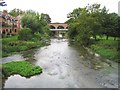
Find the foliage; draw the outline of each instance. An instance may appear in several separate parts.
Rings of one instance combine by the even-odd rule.
[[[120,36],[119,31],[120,33],[120,27],[119,29],[120,23],[120,16],[117,15],[119,14],[113,13],[108,13],[108,9],[107,11],[106,7],[101,8],[100,4],[91,4],[93,5],[89,5],[84,8],[78,8],[73,10],[73,12],[70,12],[68,15],[69,20],[65,22],[69,24],[69,28],[68,33],[69,41],[75,42],[71,44],[75,44],[81,46],[89,46],[89,45],[98,53],[104,57],[115,61],[120,62],[120,58],[118,57],[119,55],[119,51],[118,51],[120,48],[118,44],[119,39],[118,39]],[[107,40],[105,40],[105,35],[106,37]],[[108,39],[109,36],[109,41]],[[101,38],[102,36],[102,40]]]
[[[108,36],[110,36],[115,37],[115,40],[117,36],[118,38],[119,36],[118,32],[120,31],[119,28],[119,24],[118,26],[119,22],[118,23],[119,19],[119,16],[115,13],[109,13],[108,15],[108,11],[105,7],[101,8],[100,5],[101,4],[91,4],[93,5],[89,5],[84,8],[78,8],[73,10],[73,12],[70,12],[68,15],[69,20],[65,22],[69,24],[68,36],[70,40],[71,39],[76,42],[76,44],[82,45],[85,46],[91,45],[92,41],[91,42],[91,38],[95,38],[93,39],[97,40],[97,36],[101,36],[106,35],[108,40]]]
[[[49,34],[50,36],[50,31],[49,29],[48,22],[51,19],[50,18],[48,14],[39,14],[39,13],[32,10],[28,10],[24,12],[22,12],[22,11],[18,9],[13,9],[15,10],[10,11],[10,14],[14,16],[16,16],[20,14],[20,15],[22,14],[21,18],[22,16],[21,23],[23,28],[21,28],[19,34],[18,32],[18,36],[5,38],[2,39],[3,48],[2,49],[2,56],[4,57],[18,52],[31,49],[43,46],[44,45],[48,44],[48,42],[50,39]],[[46,17],[46,20],[48,20],[48,21],[46,21],[45,21],[44,17]]]
[[[32,30],[28,28],[22,28],[19,33],[18,39],[21,40],[25,40],[25,41],[33,39],[32,38]]]
[[[72,11],[74,12],[70,12],[67,16],[67,18],[71,18],[75,19],[79,17],[81,13],[83,8],[77,8]]]
[[[49,15],[47,14],[42,13],[41,16],[41,20],[42,18],[45,22],[50,23],[51,21],[51,19]]]
[[[40,14],[35,12],[31,10],[27,11],[26,12],[23,16],[21,20],[22,27],[25,28],[30,28],[31,29],[33,34],[37,32],[38,34],[38,32],[42,34],[44,34],[46,30],[45,31],[46,28],[44,27],[46,27],[48,22],[50,22],[50,18],[48,14],[43,14],[43,12],[40,16]]]
[[[24,14],[25,12],[20,9],[16,9],[16,8],[12,10],[8,13],[12,16],[15,16],[16,18],[16,16]]]
[[[50,32],[48,24],[50,21],[51,20],[48,14],[42,14],[44,13],[40,14],[35,12],[36,11],[29,10],[27,11],[26,12],[23,16],[21,20],[22,26],[24,28],[30,28],[31,30],[30,34],[31,33],[32,33],[32,37],[31,40],[35,41],[42,40],[44,38],[45,39],[49,39]]]
[[[33,14],[24,14],[24,15],[21,20],[22,27],[25,28],[30,28],[31,29],[33,34],[36,32],[41,32],[42,33],[43,32],[41,23],[39,19],[41,17],[39,16],[37,16]],[[38,17],[39,17],[38,19],[37,17]]]
[[[2,65],[3,69],[3,74],[5,78],[9,77],[11,75],[18,74],[25,77],[30,77],[34,75],[39,74],[42,72],[42,68],[38,66],[34,66],[28,62],[26,61],[19,61],[15,62],[12,62],[6,63]]]
[[[102,22],[102,26],[104,30],[103,33],[104,34],[108,37],[106,37],[107,40],[109,36],[118,37],[120,37],[118,33],[119,32],[120,32],[118,23],[120,22],[118,22],[120,17],[115,13],[109,13],[111,14],[107,14]]]
[[[2,43],[2,57],[4,57],[15,53],[18,52],[31,49],[40,47],[44,44],[42,42],[38,41],[28,41],[18,40],[16,36],[12,36],[14,37],[7,38],[3,38]]]

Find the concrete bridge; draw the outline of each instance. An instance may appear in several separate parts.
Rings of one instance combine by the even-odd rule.
[[[68,28],[68,24],[64,23],[52,23],[48,24],[50,28],[50,30],[52,33],[53,37],[65,37],[65,33],[67,32]]]

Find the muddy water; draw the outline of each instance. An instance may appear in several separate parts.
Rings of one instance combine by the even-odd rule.
[[[15,75],[8,77],[8,78],[4,83],[4,88],[106,88],[104,87],[113,88],[117,88],[118,86],[118,67],[116,63],[111,63],[110,65],[104,61],[99,55],[91,53],[90,51],[82,48],[76,48],[68,45],[68,41],[66,40],[62,40],[52,39],[51,41],[51,45],[43,47],[39,49],[31,50],[20,53],[22,54],[15,55],[5,58],[2,59],[3,63],[20,60],[26,60],[34,65],[37,65],[42,67],[43,69],[43,73],[39,75],[33,76],[30,78],[21,77],[20,75]],[[111,64],[112,66],[112,67],[110,66]]]

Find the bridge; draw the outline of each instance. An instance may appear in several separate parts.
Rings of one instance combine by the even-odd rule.
[[[52,31],[52,36],[55,37],[65,37],[65,33],[67,32],[68,28],[68,24],[64,23],[50,23],[48,24],[50,28],[51,33]]]

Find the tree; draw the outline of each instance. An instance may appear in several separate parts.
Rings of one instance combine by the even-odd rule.
[[[83,8],[77,8],[72,11],[74,12],[70,12],[67,16],[67,18],[71,18],[75,19],[78,18],[78,15],[79,17]]]
[[[12,10],[8,13],[12,16],[15,16],[16,18],[16,16],[24,14],[25,12],[20,9],[16,9],[16,8]]]
[[[102,21],[102,25],[104,29],[103,33],[106,35],[106,39],[108,39],[109,36],[118,37],[119,35],[118,36],[119,27],[118,29],[119,25],[118,24],[119,18],[118,14],[114,13],[110,13],[108,14],[107,14],[103,22]]]
[[[76,19],[75,18],[73,23],[70,23],[69,27],[70,25],[70,27],[68,31],[68,35],[70,39],[74,39],[74,40],[78,45],[82,45],[86,46],[90,44],[90,42],[91,30],[90,25],[91,21],[90,23],[91,17],[90,19],[89,14],[86,8],[82,9],[80,16],[79,15]]]
[[[42,18],[45,22],[50,23],[51,21],[51,19],[49,15],[47,14],[42,13],[41,16],[41,20]]]
[[[93,4],[91,5],[90,5],[86,7],[89,13],[89,17],[91,18],[90,21],[89,25],[91,29],[92,32],[92,36],[96,39],[94,40],[98,39],[95,37],[98,35],[102,35],[102,28],[103,30],[102,26],[101,21],[102,23],[102,18],[100,18],[104,16],[101,16],[101,15],[106,13],[107,12],[105,7],[101,9],[100,8],[100,4]],[[101,14],[101,13],[102,13],[103,14]]]
[[[27,10],[29,11],[26,11],[21,20],[22,27],[25,28],[30,28],[32,31],[33,36],[35,40],[38,39],[39,40],[44,39],[48,39],[49,37],[50,31],[48,25],[48,23],[40,16],[42,15],[31,10]]]
[[[24,15],[21,20],[22,27],[25,28],[30,28],[31,29],[33,34],[36,32],[38,32],[42,33],[43,32],[41,23],[40,19],[40,15],[36,15],[35,13],[29,13],[27,14],[28,13],[24,14]]]

